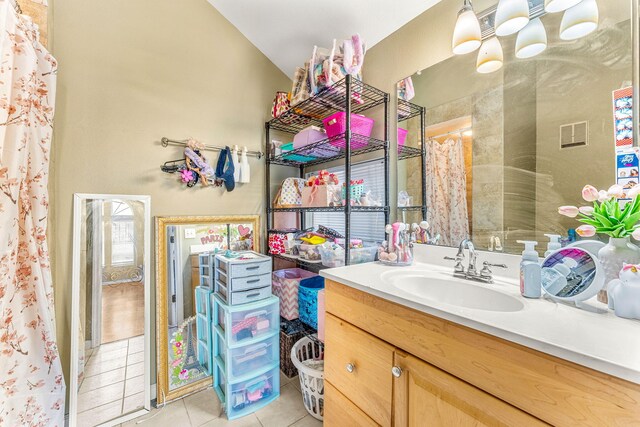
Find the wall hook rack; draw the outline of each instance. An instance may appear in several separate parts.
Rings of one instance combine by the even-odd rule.
[[[161,137],[161,145],[166,148],[170,145],[186,146],[188,140],[173,140],[166,137]],[[220,151],[226,147],[221,147],[210,145],[203,144],[204,150],[213,151]],[[259,159],[263,157],[264,153],[257,151],[253,151],[247,150],[247,155],[251,157],[255,157]],[[239,149],[239,153],[243,152]]]

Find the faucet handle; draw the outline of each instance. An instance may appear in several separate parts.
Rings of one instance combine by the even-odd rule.
[[[444,259],[447,260],[455,261],[456,263],[454,267],[454,273],[464,273],[464,267],[462,263],[462,259],[465,257],[462,255],[457,255],[454,259],[454,257],[445,256]]]
[[[506,264],[500,263],[491,263],[487,261],[484,261],[482,270],[480,271],[480,275],[483,277],[491,277],[492,273],[490,267],[508,268]]]

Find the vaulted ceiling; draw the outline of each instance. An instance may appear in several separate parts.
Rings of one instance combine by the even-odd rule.
[[[328,0],[320,1],[298,0],[207,0],[279,68],[288,76],[292,77],[296,66],[300,66],[311,57],[313,46],[331,47],[333,39],[343,40],[358,32],[365,42],[368,49],[438,2],[440,0]]]

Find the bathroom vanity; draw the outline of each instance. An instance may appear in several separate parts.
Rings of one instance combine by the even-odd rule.
[[[630,426],[640,424],[640,323],[616,318],[612,313],[598,310],[588,311],[542,299],[527,300],[520,297],[513,273],[517,256],[509,258],[509,274],[496,279],[494,284],[468,283],[452,277],[449,266],[418,263],[403,269],[367,264],[324,271],[326,290],[325,422],[328,426],[357,425],[527,426],[538,425]],[[440,253],[449,248],[428,249]]]

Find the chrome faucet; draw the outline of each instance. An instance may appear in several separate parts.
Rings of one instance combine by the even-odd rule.
[[[455,258],[449,257],[445,257],[445,259],[455,261],[454,272],[454,277],[461,277],[465,279],[480,281],[486,283],[493,283],[492,270],[491,272],[490,267],[508,268],[505,264],[494,264],[484,261],[482,270],[478,273],[476,266],[477,255],[476,254],[474,245],[470,239],[465,239],[460,242],[458,253]],[[469,252],[469,262],[466,271],[462,262],[464,259],[464,251],[465,247]]]

